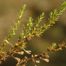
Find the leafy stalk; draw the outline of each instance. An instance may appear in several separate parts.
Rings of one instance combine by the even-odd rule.
[[[41,26],[41,30],[40,35],[43,33],[57,22],[55,21],[58,21],[60,15],[61,16],[62,15],[66,8],[66,2],[63,2],[61,6],[57,9],[56,9],[50,13],[50,17],[47,23],[44,24],[44,26]]]
[[[17,32],[19,25],[20,27],[21,21],[21,20],[23,16],[26,6],[25,3],[24,5],[18,14],[17,20],[15,24],[13,25],[15,26],[12,26],[11,30],[10,30],[6,39],[5,40],[6,44],[7,42],[8,44],[11,39],[12,38],[16,35],[16,30]]]

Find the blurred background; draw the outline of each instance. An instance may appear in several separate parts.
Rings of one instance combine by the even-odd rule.
[[[2,43],[3,39],[7,36],[9,31],[11,27],[11,25],[13,25],[16,21],[18,13],[20,9],[23,5],[24,3],[27,4],[26,12],[25,12],[22,22],[21,26],[22,26],[22,24],[26,22],[27,21],[28,21],[29,16],[31,16],[35,19],[36,17],[40,15],[40,13],[44,11],[45,13],[46,19],[44,20],[47,20],[49,16],[49,14],[53,9],[58,8],[61,4],[62,3],[65,1],[66,1],[66,0],[0,0],[0,43]],[[28,49],[32,50],[34,52],[40,52],[45,51],[48,46],[52,44],[50,43],[56,43],[54,42],[59,43],[60,43],[64,41],[66,41],[66,11],[62,14],[64,15],[61,15],[59,19],[55,25],[47,30],[42,36],[41,38],[36,38],[36,37],[32,39],[28,46]],[[40,66],[66,66],[66,49],[62,50],[64,51],[60,51],[55,53],[51,53],[51,59],[50,63],[43,62],[43,61],[39,64],[37,65]],[[12,63],[8,65],[9,64],[3,65],[5,66],[9,66],[13,63],[15,62],[12,62]],[[32,66],[32,64],[28,64],[28,66]],[[19,27],[21,28],[23,27],[21,27]]]

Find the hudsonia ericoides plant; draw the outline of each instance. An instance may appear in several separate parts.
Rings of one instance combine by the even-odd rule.
[[[42,12],[39,17],[38,16],[36,20],[35,20],[31,17],[29,17],[27,24],[24,26],[23,31],[22,29],[19,35],[18,36],[20,37],[16,38],[19,40],[18,41],[13,43],[16,43],[14,45],[10,42],[13,37],[16,36],[16,31],[18,31],[18,27],[20,26],[22,17],[23,17],[23,13],[25,12],[26,5],[23,6],[18,15],[17,21],[16,22],[9,32],[8,35],[4,40],[0,47],[0,60],[2,64],[2,59],[4,61],[9,57],[11,56],[19,62],[15,65],[18,66],[26,66],[27,62],[32,61],[35,65],[36,66],[37,63],[40,63],[40,60],[44,60],[45,62],[49,62],[50,60],[49,61],[49,56],[48,52],[52,52],[55,51],[53,52],[61,50],[64,48],[66,48],[66,44],[64,43],[63,43],[59,45],[55,43],[54,43],[49,47],[47,48],[47,52],[43,52],[38,54],[34,54],[31,50],[26,50],[27,45],[26,47],[26,45],[28,42],[29,41],[34,37],[35,37],[35,36],[39,38],[39,36],[40,38],[42,34],[48,29],[52,26],[58,21],[60,15],[61,16],[62,15],[66,8],[66,2],[63,2],[59,8],[55,9],[52,11],[51,11],[49,16],[51,17],[46,21],[48,22],[41,24],[43,25],[39,25],[44,21],[41,20],[45,19],[45,14],[46,13]],[[19,58],[16,56],[17,54],[23,56]],[[9,47],[10,45],[10,49],[8,50],[6,50],[8,45]]]

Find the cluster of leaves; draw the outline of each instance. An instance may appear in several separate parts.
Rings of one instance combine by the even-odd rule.
[[[49,62],[49,55],[46,53],[45,52],[37,54],[33,54],[32,51],[28,50],[25,49],[25,48],[27,41],[25,40],[29,40],[28,41],[32,39],[33,37],[37,36],[39,38],[42,34],[43,33],[52,26],[54,25],[59,18],[60,14],[61,16],[62,14],[66,8],[66,2],[63,2],[61,6],[57,9],[53,10],[50,14],[50,17],[47,22],[41,25],[40,25],[45,16],[45,14],[46,13],[42,12],[39,17],[35,20],[34,21],[32,17],[29,17],[29,19],[27,23],[24,27],[24,28],[19,35],[18,41],[14,44],[14,45],[10,42],[13,37],[16,36],[16,30],[17,32],[19,25],[20,27],[22,16],[23,18],[23,14],[25,11],[26,5],[23,6],[18,15],[17,21],[14,25],[9,32],[7,37],[4,39],[3,44],[1,44],[0,49],[0,57],[1,61],[5,59],[10,56],[11,56],[18,61],[17,66],[26,66],[26,64],[27,62],[32,60],[34,62],[35,66],[37,65],[35,64],[40,62],[37,60],[43,60],[47,62]],[[62,48],[66,48],[65,44],[63,42],[61,45],[57,45],[56,43],[54,44],[46,50],[48,51],[46,52],[51,51],[58,51],[64,49]],[[18,54],[22,55],[22,57],[20,58],[16,57],[17,53]],[[8,51],[6,50],[7,46],[10,46],[10,49]]]

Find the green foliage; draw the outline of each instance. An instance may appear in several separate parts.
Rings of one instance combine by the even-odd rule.
[[[32,30],[33,25],[33,21],[32,17],[29,17],[29,18],[28,22],[24,28],[21,33],[21,38],[23,39],[30,35]]]
[[[12,25],[10,32],[9,30],[8,36],[4,39],[3,44],[1,44],[0,48],[2,52],[3,49],[3,52],[6,48],[7,49],[8,44],[11,45],[12,48],[12,43],[10,42],[13,37],[16,36],[16,30],[17,32],[19,25],[20,27],[21,21],[21,20],[23,16],[26,6],[25,3],[24,5],[20,10],[18,14],[17,20],[15,24],[14,25],[13,27]],[[2,47],[4,48],[1,48]]]
[[[29,17],[29,20],[27,24],[21,34],[22,39],[30,37],[31,38],[38,35],[38,31],[40,30],[40,24],[42,20],[44,17],[44,11],[38,18],[35,22],[35,24],[32,17]]]
[[[16,30],[17,32],[19,25],[20,27],[21,21],[21,20],[23,16],[24,10],[25,12],[26,5],[24,5],[18,14],[18,17],[16,23],[15,22],[14,27],[13,25],[11,29],[8,34],[8,35],[5,39],[2,45],[1,47],[0,45],[0,54],[3,50],[3,53],[5,51],[4,55],[5,54],[7,54],[8,53],[6,49],[7,49],[7,46],[11,46],[13,48],[9,48],[14,51],[11,52],[14,52],[16,47],[17,51],[19,48],[20,52],[22,49],[26,52],[28,53],[26,54],[30,54],[30,52],[28,52],[25,50],[25,46],[27,42],[28,41],[32,39],[32,38],[36,36],[36,37],[40,37],[42,34],[43,33],[52,26],[58,21],[60,15],[61,16],[62,15],[66,8],[66,2],[64,2],[64,4],[63,2],[59,8],[55,9],[52,11],[51,11],[49,16],[51,17],[47,20],[46,24],[45,22],[44,24],[42,20],[45,19],[45,14],[46,13],[42,12],[39,17],[35,20],[31,17],[30,16],[26,25],[25,25],[23,30],[21,32],[19,36],[19,38],[17,38],[18,40],[13,46],[11,42],[10,44],[11,39],[15,36],[16,36]],[[32,61],[34,56],[36,57],[37,59],[37,56],[39,56],[39,58],[42,57],[41,59],[42,59],[47,62],[48,62],[48,59],[44,58],[46,59],[43,59],[44,55],[45,54],[42,55],[37,55],[35,56],[35,55],[31,55],[31,57]],[[54,47],[55,49],[54,49],[56,52],[56,49],[55,47],[57,46],[55,42],[52,46],[52,50],[51,48],[52,51]],[[61,50],[63,47],[65,46],[61,46]],[[60,50],[60,46],[59,49],[57,49],[58,50]],[[28,58],[29,59],[30,61],[30,58]]]
[[[62,4],[61,5],[59,8],[55,9],[51,12],[50,11],[50,16],[49,20],[45,23],[43,24],[45,25],[40,25],[42,21],[45,17],[45,15],[43,11],[41,15],[40,13],[40,16],[36,19],[38,20],[33,20],[33,18],[31,17],[29,17],[29,21],[28,22],[20,34],[21,39],[26,39],[30,40],[31,38],[35,36],[39,37],[39,36],[43,34],[41,33],[43,33],[52,26],[58,21],[60,14],[61,16],[66,8],[66,2],[65,2]]]
[[[27,30],[23,32],[22,30],[22,36],[20,37],[24,36],[22,37],[25,38],[29,36],[40,36],[43,32],[44,34],[44,30],[45,31],[56,23],[56,21],[58,21],[60,14],[61,16],[66,8],[66,2],[64,2],[59,8],[55,9],[51,12],[50,11],[50,16],[49,20],[45,23],[43,24],[45,25],[40,25],[41,22],[44,18],[45,16],[43,11],[42,13],[38,18],[37,20],[34,20],[34,23],[32,17],[29,18],[29,21],[27,25],[28,25],[27,27],[26,25],[24,30]],[[25,33],[27,33],[26,37],[25,34]],[[29,30],[29,28],[30,28],[30,29]]]
[[[24,38],[25,39],[26,39],[30,40],[32,37],[37,36],[37,37],[41,35],[43,35],[41,34],[45,32],[43,31],[45,31],[49,28],[54,25],[57,20],[58,20],[60,15],[63,13],[66,8],[66,2],[65,2],[63,3],[62,3],[60,7],[58,9],[54,9],[54,11],[50,12],[50,16],[49,20],[45,23],[43,24],[45,25],[40,25],[42,21],[45,17],[44,13],[43,11],[41,15],[40,13],[40,16],[36,19],[38,20],[33,20],[32,16],[31,18],[30,16],[29,19],[27,23],[24,27],[24,28],[20,34],[19,36],[21,40],[22,38],[23,42],[22,45],[24,43],[25,44]],[[16,35],[16,30],[17,32],[19,25],[20,27],[21,20],[26,7],[26,5],[24,5],[18,14],[17,22],[16,22],[9,32],[7,37],[5,39],[3,43],[5,45],[10,43],[10,39],[12,39],[14,35],[15,37]]]
[[[57,20],[58,22],[59,16],[61,16],[66,8],[66,2],[65,2],[62,4],[61,5],[59,8],[55,9],[54,10],[50,12],[50,17],[48,21],[43,25],[45,26],[40,26],[43,28],[40,30],[43,30],[39,33],[41,34],[42,33],[52,26],[56,23]]]
[[[45,31],[55,24],[58,20],[60,15],[62,15],[64,11],[66,8],[66,2],[65,2],[63,3],[62,3],[60,7],[56,9],[54,9],[51,13],[50,11],[50,16],[49,20],[45,23],[43,24],[45,25],[40,25],[42,21],[45,17],[44,13],[43,11],[41,15],[40,13],[40,16],[36,19],[38,20],[33,20],[32,16],[31,18],[30,16],[29,19],[27,23],[24,27],[24,28],[20,34],[20,37],[23,41],[24,43],[24,39],[26,39],[30,40],[32,37],[37,36],[37,37],[41,35],[43,35],[41,34],[45,32],[43,31]],[[18,28],[18,26],[20,23],[20,21],[23,15],[23,13],[25,9],[25,6],[27,5],[24,5],[20,12],[20,14],[18,16],[17,22],[15,24],[14,29],[13,27],[11,31],[13,32],[10,32],[9,36],[8,34],[8,38],[13,37],[11,36],[17,35],[15,33]]]
[[[24,5],[18,14],[17,20],[15,24],[13,25],[15,26],[12,26],[11,30],[10,30],[6,39],[4,39],[8,41],[12,38],[14,38],[12,37],[16,35],[16,30],[17,32],[19,25],[20,27],[21,21],[21,20],[23,16],[26,6],[25,3]]]

